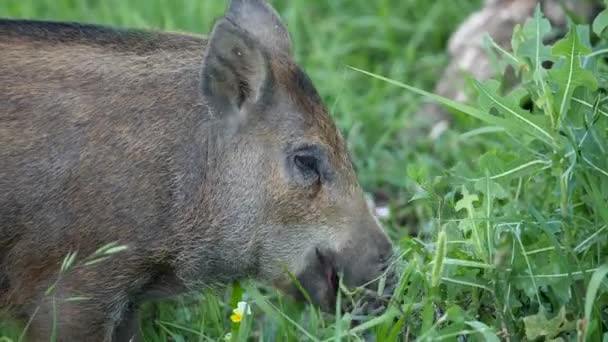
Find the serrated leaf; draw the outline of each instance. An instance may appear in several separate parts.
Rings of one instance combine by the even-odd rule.
[[[463,191],[462,193],[463,197],[456,203],[455,210],[457,211],[461,211],[462,209],[466,209],[469,214],[473,212],[474,210],[474,203],[479,201],[479,197],[475,194],[470,194],[466,188],[467,187],[463,187]]]
[[[462,198],[456,203],[455,207],[456,211],[466,210],[468,218],[464,219],[459,222],[459,229],[466,234],[467,232],[471,231],[471,237],[476,256],[477,257],[485,260],[485,249],[483,248],[482,235],[475,221],[475,217],[483,217],[483,215],[476,213],[474,205],[475,202],[479,202],[479,197],[475,194],[470,194],[465,186],[463,186],[462,193]]]
[[[496,110],[508,119],[512,118],[516,120],[506,120],[504,128],[514,133],[522,132],[522,130],[536,138],[550,145],[553,145],[554,139],[542,119],[542,117],[535,117],[526,112],[520,106],[520,101],[526,94],[525,90],[518,88],[506,96],[499,95],[499,83],[494,80],[490,80],[483,83],[476,81],[473,81],[479,93],[478,102],[481,107],[489,112]]]
[[[553,55],[560,57],[563,62],[561,65],[556,65],[549,73],[554,83],[558,88],[557,101],[556,105],[558,105],[557,111],[562,119],[564,118],[569,108],[573,92],[579,87],[586,87],[592,90],[597,90],[597,81],[593,74],[589,71],[584,69],[581,64],[581,58],[591,53],[591,49],[586,46],[581,40],[577,27],[572,25],[567,35],[561,40],[556,43],[552,50]]]
[[[549,61],[553,63],[555,59],[551,52],[551,47],[544,44],[543,39],[551,32],[552,28],[550,21],[544,17],[539,4],[535,8],[534,17],[527,20],[524,26],[514,36],[514,40],[518,42],[514,50],[518,59],[529,66],[522,75],[525,87],[527,81],[534,80],[534,85],[529,87],[530,94],[537,95],[533,99],[537,106],[543,109],[545,113],[551,120],[551,126],[555,128],[555,123],[553,111],[553,95],[546,81],[548,72],[543,66],[544,62]]]
[[[505,49],[495,42],[493,38],[487,33],[484,36],[482,44],[495,71],[499,73],[505,70],[509,65],[513,66],[515,70],[519,70],[522,62],[514,55]]]
[[[528,19],[519,33],[521,43],[517,45],[516,55],[522,59],[529,61],[532,70],[536,73],[543,69],[541,65],[544,61],[553,60],[550,47],[543,44],[543,38],[550,33],[552,28],[549,20],[545,18],[540,9],[540,4],[537,4],[533,18]]]
[[[503,174],[512,168],[524,163],[526,161],[521,157],[525,156],[514,155],[503,153],[501,151],[493,150],[485,153],[478,159],[478,169],[483,170],[488,172],[488,175],[491,180]],[[475,180],[478,181],[485,181],[485,177],[481,177]],[[515,172],[516,176],[520,176]]]
[[[475,190],[499,199],[507,199],[509,196],[509,194],[501,185],[494,181],[486,179],[480,179],[475,182],[474,186]],[[486,194],[488,189],[490,194]]]

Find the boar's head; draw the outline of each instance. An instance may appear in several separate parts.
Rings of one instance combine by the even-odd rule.
[[[343,274],[344,284],[352,287],[371,283],[386,271],[392,252],[392,245],[368,207],[351,162],[345,142],[309,78],[294,61],[289,34],[274,10],[264,0],[233,0],[224,18],[216,22],[205,49],[201,79],[202,96],[216,125],[212,132],[219,138],[210,143],[205,188],[205,209],[208,214],[206,225],[219,237],[214,243],[222,260],[206,260],[227,274],[240,274],[270,283],[290,293],[297,294],[284,268],[294,274],[316,304],[329,311],[335,303],[339,274]]]

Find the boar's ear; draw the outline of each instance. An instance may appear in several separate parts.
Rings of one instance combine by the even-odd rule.
[[[246,31],[257,39],[262,44],[272,50],[278,51],[291,56],[291,41],[288,30],[285,27],[276,11],[264,0],[232,0],[228,11],[225,17]]]
[[[209,105],[213,115],[223,117],[239,113],[245,103],[257,103],[261,98],[268,82],[269,70],[266,53],[257,42],[249,34],[225,19],[220,19],[215,26],[208,41],[203,61],[201,80],[202,93],[205,101]]]

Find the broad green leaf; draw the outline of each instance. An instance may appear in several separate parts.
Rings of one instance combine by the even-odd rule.
[[[532,341],[541,337],[552,338],[558,335],[562,332],[571,330],[575,326],[575,322],[568,321],[566,317],[566,312],[565,307],[562,307],[557,315],[553,318],[549,319],[546,314],[542,306],[539,313],[535,315],[524,317],[523,320],[525,328],[525,333],[527,338]]]
[[[605,9],[597,16],[593,22],[593,26],[592,27],[595,34],[601,37],[605,31],[608,26],[608,8],[606,9]]]
[[[468,321],[470,322],[465,322],[465,323],[473,328],[482,335],[485,341],[492,342],[499,342],[500,340],[497,336],[493,329],[489,328],[488,326],[481,322],[477,321]]]
[[[593,50],[591,40],[591,29],[589,25],[576,25],[576,30],[578,34],[579,42],[589,50]]]

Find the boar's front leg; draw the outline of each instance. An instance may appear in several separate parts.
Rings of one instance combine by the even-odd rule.
[[[138,283],[137,277],[127,277],[124,273],[118,274],[102,267],[94,269],[87,269],[73,270],[67,274],[62,275],[61,279],[48,294],[45,287],[41,289],[37,296],[40,300],[28,310],[31,322],[27,332],[28,340],[35,341],[49,341],[51,336],[55,336],[57,341],[137,341],[137,330],[135,312],[129,303],[128,293],[134,290],[133,285]],[[125,270],[119,267],[112,270]]]
[[[140,333],[139,324],[137,316],[137,311],[135,305],[130,305],[124,313],[121,320],[114,330],[113,335],[112,342],[139,342],[144,340]]]
[[[112,321],[107,312],[103,311],[98,303],[94,304],[90,302],[86,305],[76,302],[67,302],[63,299],[53,297],[44,300],[37,309],[33,310],[30,325],[26,333],[28,341],[50,341],[54,335],[56,341],[60,342],[67,341],[111,341],[110,337],[113,327]]]

